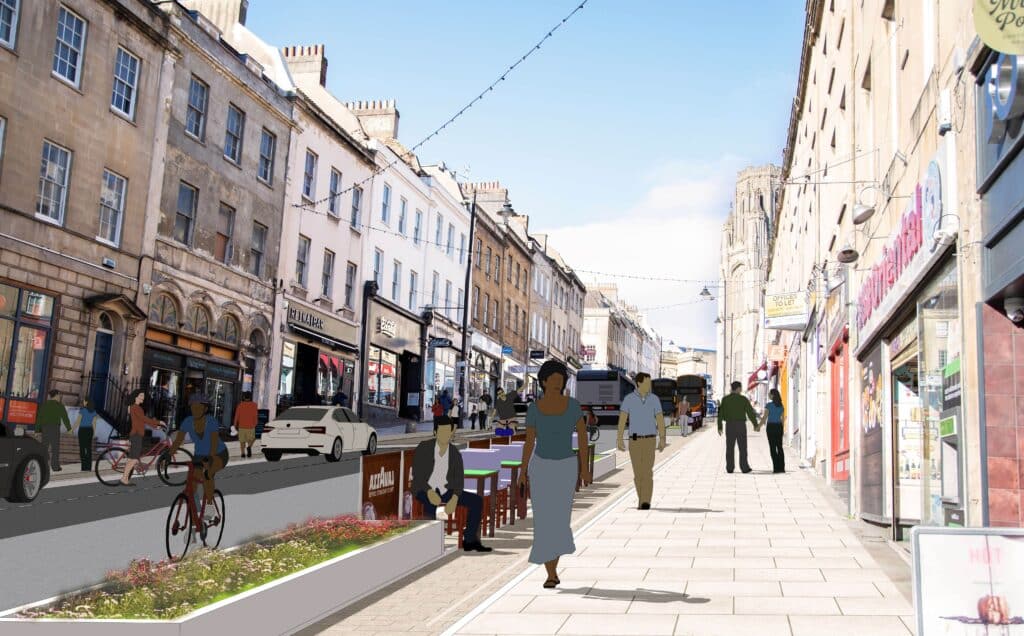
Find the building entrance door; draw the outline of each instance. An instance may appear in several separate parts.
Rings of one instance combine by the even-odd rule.
[[[112,352],[113,336],[112,332],[104,330],[97,330],[95,334],[91,384],[89,397],[95,411],[104,411],[106,406],[107,390],[110,367],[110,360]]]
[[[849,353],[846,345],[841,340],[835,344],[831,357],[831,401],[832,477],[834,481],[849,481],[849,458],[850,454],[849,439],[848,366]]]

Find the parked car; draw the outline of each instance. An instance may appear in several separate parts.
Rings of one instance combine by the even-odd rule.
[[[306,454],[311,456],[322,455],[330,462],[336,462],[340,460],[344,451],[358,450],[367,455],[376,453],[377,434],[374,428],[365,423],[349,408],[328,406],[295,406],[287,409],[276,419],[268,423],[263,429],[261,440],[262,452],[268,461],[278,461],[284,453]]]
[[[46,460],[46,450],[44,445],[30,437],[0,437],[0,495],[12,502],[32,502],[50,479],[50,470]]]

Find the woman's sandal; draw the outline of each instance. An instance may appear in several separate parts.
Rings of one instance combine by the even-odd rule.
[[[544,588],[549,588],[547,589],[553,588],[559,583],[558,579],[549,579],[551,578],[547,579],[543,585]]]

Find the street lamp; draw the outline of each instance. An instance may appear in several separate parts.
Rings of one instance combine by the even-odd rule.
[[[712,294],[711,294],[705,285],[699,295],[703,300],[712,300],[713,298]]]
[[[477,191],[474,187],[470,208],[469,248],[467,258],[465,277],[465,290],[464,299],[465,305],[462,320],[462,347],[461,352],[462,374],[460,386],[459,428],[463,428],[466,409],[466,396],[469,367],[468,363],[469,335],[468,329],[469,309],[471,294],[471,277],[477,201]]]

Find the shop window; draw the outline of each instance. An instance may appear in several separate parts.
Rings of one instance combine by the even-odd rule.
[[[396,388],[397,370],[397,356],[393,353],[371,346],[368,364],[368,403],[382,406],[395,407],[397,402]]]
[[[173,300],[165,294],[160,294],[151,305],[149,315],[149,321],[167,327],[176,328],[179,326],[177,308]]]
[[[189,310],[185,324],[185,330],[203,336],[208,336],[210,333],[210,316],[206,309],[199,305],[193,305]]]
[[[295,343],[289,342],[284,342],[282,349],[282,358],[280,380],[279,392],[282,397],[291,396],[293,391],[295,364],[295,353],[296,347]]]
[[[229,315],[224,315],[218,323],[216,334],[222,341],[232,344],[237,345],[240,331],[238,321],[233,317]]]

